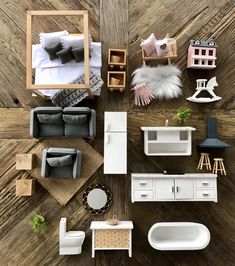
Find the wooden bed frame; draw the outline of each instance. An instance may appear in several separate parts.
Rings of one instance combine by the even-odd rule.
[[[84,10],[72,10],[68,11],[27,11],[27,33],[26,56],[26,87],[28,90],[32,90],[32,93],[48,98],[48,96],[45,97],[41,92],[36,90],[45,89],[86,89],[90,98],[94,98],[92,92],[90,88],[89,77],[89,45],[88,22],[88,11]],[[83,16],[83,23],[84,45],[84,62],[85,84],[48,84],[36,85],[32,83],[32,21],[34,16]]]

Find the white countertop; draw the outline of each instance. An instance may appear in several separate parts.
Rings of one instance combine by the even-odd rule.
[[[166,126],[168,127],[162,126],[164,127],[141,127],[141,130],[144,131],[196,131],[196,128],[192,127],[174,127]]]
[[[90,227],[91,230],[104,229],[133,229],[133,222],[131,221],[119,221],[118,225],[113,225],[115,226],[109,225],[105,222],[107,221],[92,221]]]
[[[142,178],[140,177],[149,178],[183,178],[216,178],[217,176],[217,174],[207,173],[192,173],[178,174],[172,174],[154,173],[132,173],[131,176],[135,178]]]

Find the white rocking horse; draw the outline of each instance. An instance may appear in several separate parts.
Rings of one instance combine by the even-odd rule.
[[[214,87],[219,85],[218,84],[216,81],[216,77],[212,77],[207,83],[207,86],[206,83],[207,79],[198,79],[196,80],[197,84],[196,92],[190,97],[187,98],[188,101],[199,103],[207,103],[217,101],[221,99],[221,97],[217,96],[214,92]],[[204,90],[205,90],[213,97],[197,97],[200,93],[200,92]]]

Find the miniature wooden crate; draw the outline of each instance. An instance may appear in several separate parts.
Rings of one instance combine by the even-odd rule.
[[[16,170],[31,170],[33,169],[34,155],[35,154],[17,154],[16,157]]]
[[[169,41],[171,41],[172,48],[173,54],[169,56],[146,56],[146,55],[143,48],[142,49],[142,55],[143,63],[145,66],[146,62],[146,61],[159,60],[167,59],[168,60],[168,64],[171,64],[171,59],[176,58],[177,56],[177,46],[176,39],[174,38],[168,38]]]
[[[30,196],[34,194],[35,192],[35,186],[36,182],[35,179],[19,179],[17,180],[16,181],[16,196]]]
[[[129,230],[127,229],[106,229],[108,230],[103,229],[101,230],[96,230],[95,233],[95,247],[98,248],[103,248],[122,249],[128,249],[129,247]]]
[[[121,70],[124,70],[126,66],[126,61],[127,53],[125,49],[109,49],[108,54],[108,64],[111,70],[112,69],[117,68]]]
[[[107,86],[110,91],[116,90],[120,90],[118,91],[123,92],[125,88],[126,84],[126,72],[124,71],[108,71]]]

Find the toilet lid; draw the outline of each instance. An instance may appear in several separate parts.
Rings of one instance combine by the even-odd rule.
[[[68,237],[81,237],[85,236],[85,232],[81,231],[68,231],[67,234]]]

